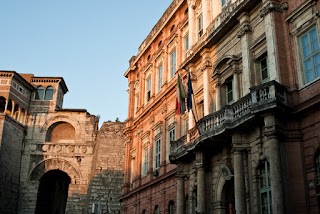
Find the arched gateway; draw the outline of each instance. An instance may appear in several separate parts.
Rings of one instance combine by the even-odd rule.
[[[41,177],[38,192],[37,198],[36,209],[35,214],[64,214],[65,212],[66,204],[68,196],[68,189],[71,179],[68,174],[60,170],[50,170]]]

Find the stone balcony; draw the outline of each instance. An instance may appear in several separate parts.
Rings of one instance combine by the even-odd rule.
[[[170,160],[174,163],[176,161],[194,150],[199,145],[205,141],[225,134],[230,130],[234,130],[248,126],[253,121],[255,117],[269,110],[279,109],[285,111],[287,107],[287,94],[286,88],[275,81],[271,81],[252,88],[250,88],[250,93],[240,99],[232,104],[224,106],[221,110],[210,114],[200,119],[194,128],[190,130],[187,134],[176,141],[171,142]]]

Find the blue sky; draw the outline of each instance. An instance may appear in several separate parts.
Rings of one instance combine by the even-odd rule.
[[[102,0],[56,0],[52,1],[46,0],[0,0],[0,70],[14,70],[19,73],[32,73],[37,76],[60,76],[64,78],[69,89],[64,100],[64,108],[86,108],[91,114],[100,115],[100,122],[110,120],[114,121],[118,117],[122,122],[127,118],[128,100],[127,93],[128,85],[127,80],[123,75],[128,68],[130,58],[138,53],[138,48],[169,5],[173,0],[128,0],[124,1]]]

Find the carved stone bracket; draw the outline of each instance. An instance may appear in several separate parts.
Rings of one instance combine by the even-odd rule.
[[[249,33],[253,32],[252,31],[251,25],[248,23],[244,23],[240,28],[239,32],[237,33],[237,37],[240,38],[246,34]]]
[[[286,10],[288,10],[288,4],[287,2],[281,3],[280,4],[276,2],[271,1],[267,3],[260,11],[260,17],[262,18],[264,17],[269,13],[273,11],[279,12],[281,13]]]
[[[201,71],[203,71],[208,68],[212,68],[212,64],[209,60],[205,60],[202,65],[201,67]]]

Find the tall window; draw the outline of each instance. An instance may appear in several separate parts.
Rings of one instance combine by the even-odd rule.
[[[162,86],[163,82],[163,64],[160,64],[158,68],[157,78],[158,82],[157,87],[157,92],[159,92]]]
[[[154,214],[160,214],[160,209],[158,205],[156,205],[154,210]]]
[[[170,58],[170,75],[171,79],[175,76],[176,68],[176,50],[175,50],[171,53]]]
[[[193,209],[196,214],[197,212],[198,203],[197,198],[198,200],[197,195],[197,187],[195,187],[192,193],[192,200],[193,204],[192,202],[193,206]]]
[[[176,139],[175,127],[173,127],[173,128],[169,130],[169,138],[170,142],[173,141],[177,140]]]
[[[155,169],[158,169],[160,167],[161,159],[161,135],[155,139],[155,146],[154,144],[155,148],[154,150],[155,152],[154,157],[155,165],[154,163]]]
[[[261,59],[259,64],[260,68],[261,82],[265,82],[265,81],[269,80],[269,76],[267,62],[267,57],[265,57]]]
[[[151,96],[151,77],[148,77],[147,81],[146,82],[146,98],[147,102],[150,100]]]
[[[185,59],[187,56],[187,52],[189,48],[189,35],[186,35],[184,38],[184,55]]]
[[[130,173],[131,171],[130,176],[130,183],[132,183],[134,178],[135,173],[134,175],[135,170],[134,172],[135,166],[135,159],[136,158],[132,157],[131,162],[131,169]]]
[[[233,100],[233,83],[232,78],[229,78],[226,82],[226,94],[227,104],[230,104]]]
[[[168,209],[168,213],[170,214],[174,214],[174,202],[171,200],[169,203]]]
[[[197,22],[198,32],[198,40],[203,34],[203,18],[201,13],[197,18]]]
[[[47,87],[47,88],[45,92],[45,96],[44,99],[47,100],[52,100],[53,99],[54,89],[52,86],[51,86]]]
[[[316,28],[317,27],[314,27],[300,37],[299,39],[301,47],[302,53],[301,52],[302,57],[304,76],[305,83],[308,83],[317,78],[320,77],[320,52],[319,47],[318,34]]]
[[[44,98],[45,91],[44,87],[40,86],[39,86],[36,91],[35,99],[38,100],[43,100]]]
[[[260,166],[259,171],[259,185],[260,205],[260,213],[263,214],[271,214],[272,212],[271,190],[270,174],[270,167],[268,161],[263,161]]]
[[[142,171],[142,176],[148,175],[147,174],[147,173],[149,169],[149,150],[148,146],[147,146],[143,148],[143,156]]]

